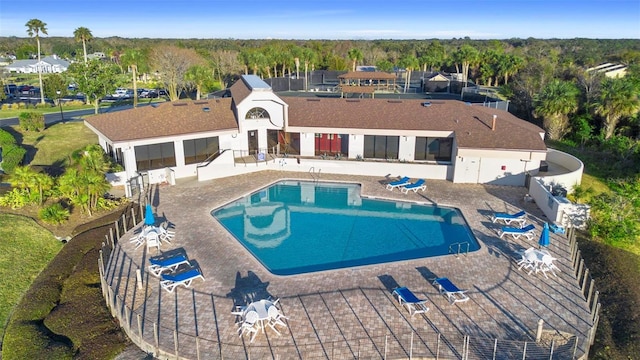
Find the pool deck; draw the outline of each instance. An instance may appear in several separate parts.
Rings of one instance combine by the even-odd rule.
[[[154,322],[158,327],[159,348],[168,353],[175,353],[173,330],[177,330],[180,357],[197,359],[195,339],[197,334],[199,358],[299,358],[303,359],[378,358],[407,358],[411,356],[459,358],[464,336],[468,334],[472,349],[470,358],[481,358],[493,350],[495,337],[500,343],[511,341],[521,347],[524,341],[534,341],[539,319],[543,319],[545,329],[578,336],[577,356],[586,352],[585,340],[592,325],[589,309],[571,267],[568,240],[562,235],[551,234],[550,250],[560,270],[555,278],[518,270],[519,251],[536,245],[545,217],[535,204],[524,201],[525,188],[468,184],[429,180],[425,192],[403,194],[397,189],[390,191],[383,186],[393,178],[322,174],[320,181],[338,180],[362,184],[362,195],[451,206],[460,208],[482,248],[465,256],[445,256],[288,276],[277,276],[270,273],[210,215],[211,210],[281,179],[311,180],[308,173],[264,171],[246,175],[201,182],[195,180],[179,181],[177,185],[154,187],[151,202],[158,221],[166,220],[175,226],[176,236],[169,245],[163,245],[162,251],[183,250],[202,270],[206,281],[195,280],[191,288],[180,287],[172,294],[161,289],[159,280],[147,272],[149,257],[157,254],[156,249],[148,250],[143,246],[136,249],[128,240],[138,227],[130,230],[115,249],[107,271],[108,282],[123,299],[124,304],[140,315],[143,337],[150,344],[154,343]],[[278,335],[270,329],[258,334],[254,342],[238,337],[235,316],[231,315],[234,305],[269,296],[279,298],[282,311],[288,318],[288,327]],[[499,211],[513,212],[518,209],[527,210],[528,222],[536,225],[537,233],[533,240],[498,238],[499,225],[491,222],[490,215]],[[429,313],[411,316],[394,298],[391,291],[398,286],[407,286],[419,297],[428,299]],[[451,305],[431,283],[435,277],[449,277],[459,288],[468,290],[469,302]],[[135,270],[142,269],[143,290],[136,290]],[[136,321],[132,315],[132,328],[138,333]]]

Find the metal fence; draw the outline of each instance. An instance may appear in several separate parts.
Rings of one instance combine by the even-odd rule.
[[[577,280],[581,286],[583,294],[591,310],[592,326],[587,339],[581,339],[573,335],[561,336],[535,341],[507,340],[465,335],[460,333],[446,334],[431,330],[396,332],[381,336],[366,336],[338,341],[305,343],[303,338],[293,345],[264,346],[249,344],[233,344],[179,331],[175,328],[160,326],[152,317],[145,317],[144,305],[134,310],[108,282],[104,259],[110,264],[114,248],[123,234],[143,220],[142,204],[139,209],[131,209],[131,217],[126,212],[105,237],[98,261],[103,295],[113,317],[117,318],[120,325],[133,343],[143,350],[161,359],[222,359],[226,358],[267,359],[410,359],[416,358],[477,360],[494,359],[587,359],[588,347],[592,344],[599,318],[600,305],[594,283],[578,249],[575,232],[569,228],[568,235],[572,266]],[[579,342],[585,342],[586,349],[579,351]],[[136,283],[141,284],[139,269]],[[429,322],[428,317],[424,316],[425,321]]]

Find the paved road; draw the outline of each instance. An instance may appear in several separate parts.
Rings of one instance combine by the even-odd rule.
[[[48,125],[63,121],[82,121],[81,117],[94,114],[94,108],[89,109],[77,110],[64,111],[64,107],[62,114],[59,112],[45,114],[45,124]],[[105,113],[130,109],[134,106],[130,105],[118,105],[114,104],[108,107],[101,107],[99,110],[100,113]],[[19,121],[17,117],[0,119],[0,127],[18,125]],[[138,106],[146,106],[149,104],[140,104],[139,102]]]

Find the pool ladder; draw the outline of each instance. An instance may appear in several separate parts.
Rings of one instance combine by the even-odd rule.
[[[453,243],[449,245],[449,254],[455,254],[456,257],[459,257],[460,253],[466,256],[469,251],[469,242],[456,242],[458,243]],[[464,247],[464,252],[462,252],[462,251]]]
[[[316,174],[315,169],[315,167],[310,167],[309,172],[310,176],[313,178],[314,182],[317,182],[320,177],[321,168],[320,170],[319,168]]]

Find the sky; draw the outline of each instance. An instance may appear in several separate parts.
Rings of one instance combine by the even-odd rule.
[[[447,39],[468,37],[472,39],[557,38],[640,39],[640,0],[365,0],[290,0],[154,0],[150,1],[130,0],[120,1],[98,0],[0,0],[0,36],[28,37],[25,24],[34,17],[44,22],[49,36],[73,37],[73,31],[79,27],[87,27],[94,37],[157,38],[301,39],[360,40],[383,39]]]

